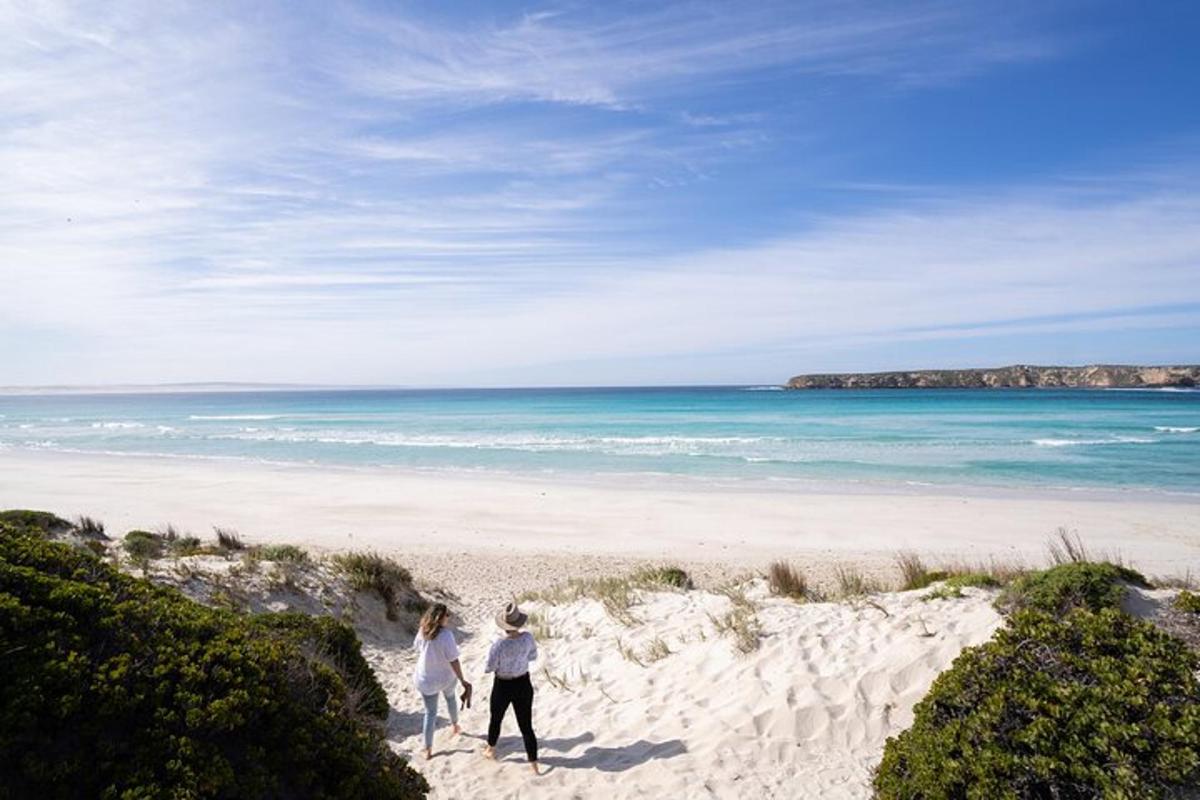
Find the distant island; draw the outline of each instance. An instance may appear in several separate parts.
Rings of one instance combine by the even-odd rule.
[[[1200,366],[1134,366],[1126,365],[1046,366],[1013,365],[987,369],[927,370],[862,373],[808,374],[792,377],[786,384],[786,389],[940,389],[963,388],[1189,388],[1200,385]]]

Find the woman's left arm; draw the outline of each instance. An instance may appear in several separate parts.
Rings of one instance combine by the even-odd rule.
[[[471,685],[464,677],[461,669],[460,662],[457,658],[449,662],[452,670],[460,682],[465,687],[470,687]]]

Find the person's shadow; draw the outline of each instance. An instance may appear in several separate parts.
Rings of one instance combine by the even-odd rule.
[[[663,760],[673,758],[687,752],[686,747],[680,739],[657,742],[639,740],[630,744],[616,747],[588,747],[582,754],[573,757],[557,756],[546,756],[539,759],[540,763],[550,768],[579,769],[593,769],[603,772],[621,772],[653,760]]]
[[[595,737],[590,731],[570,738],[539,739],[539,763],[549,771],[556,768],[571,769],[593,769],[603,772],[621,772],[653,760],[662,760],[676,757],[687,752],[686,745],[679,739],[658,742],[639,740],[627,745],[612,747],[591,746],[578,756],[548,755],[546,751],[565,753],[577,747],[594,741]],[[509,754],[503,761],[524,762],[523,740],[518,736],[505,736],[498,741],[498,749]],[[479,735],[470,735],[474,738],[485,739]]]

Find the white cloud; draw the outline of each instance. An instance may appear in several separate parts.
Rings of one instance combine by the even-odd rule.
[[[768,137],[769,112],[690,109],[696,84],[728,86],[763,68],[799,74],[871,76],[890,86],[956,79],[995,63],[1042,58],[1059,45],[1024,32],[1020,16],[951,3],[922,3],[851,16],[841,4],[811,4],[779,25],[775,7],[729,12],[726,6],[672,4],[650,11],[533,14],[514,21],[410,19],[403,8],[368,15],[359,8],[261,6],[140,3],[43,3],[0,4],[0,271],[5,296],[0,349],[10,380],[39,383],[210,379],[470,383],[474,375],[614,359],[676,359],[765,348],[783,351],[811,340],[857,342],[941,334],[912,330],[1072,313],[1098,314],[1164,304],[1200,303],[1193,281],[1200,245],[1195,181],[1149,175],[1100,197],[1078,186],[1033,186],[1004,200],[958,196],[922,205],[897,192],[889,210],[779,228],[770,238],[720,250],[662,234],[650,187],[694,183],[732,154],[752,151]]]

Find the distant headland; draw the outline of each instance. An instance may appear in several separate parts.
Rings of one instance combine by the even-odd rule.
[[[1200,366],[1136,366],[1126,365],[1044,366],[1014,365],[997,368],[981,369],[900,371],[869,373],[809,374],[792,377],[786,384],[787,389],[916,389],[973,388],[1189,388],[1200,386]]]

